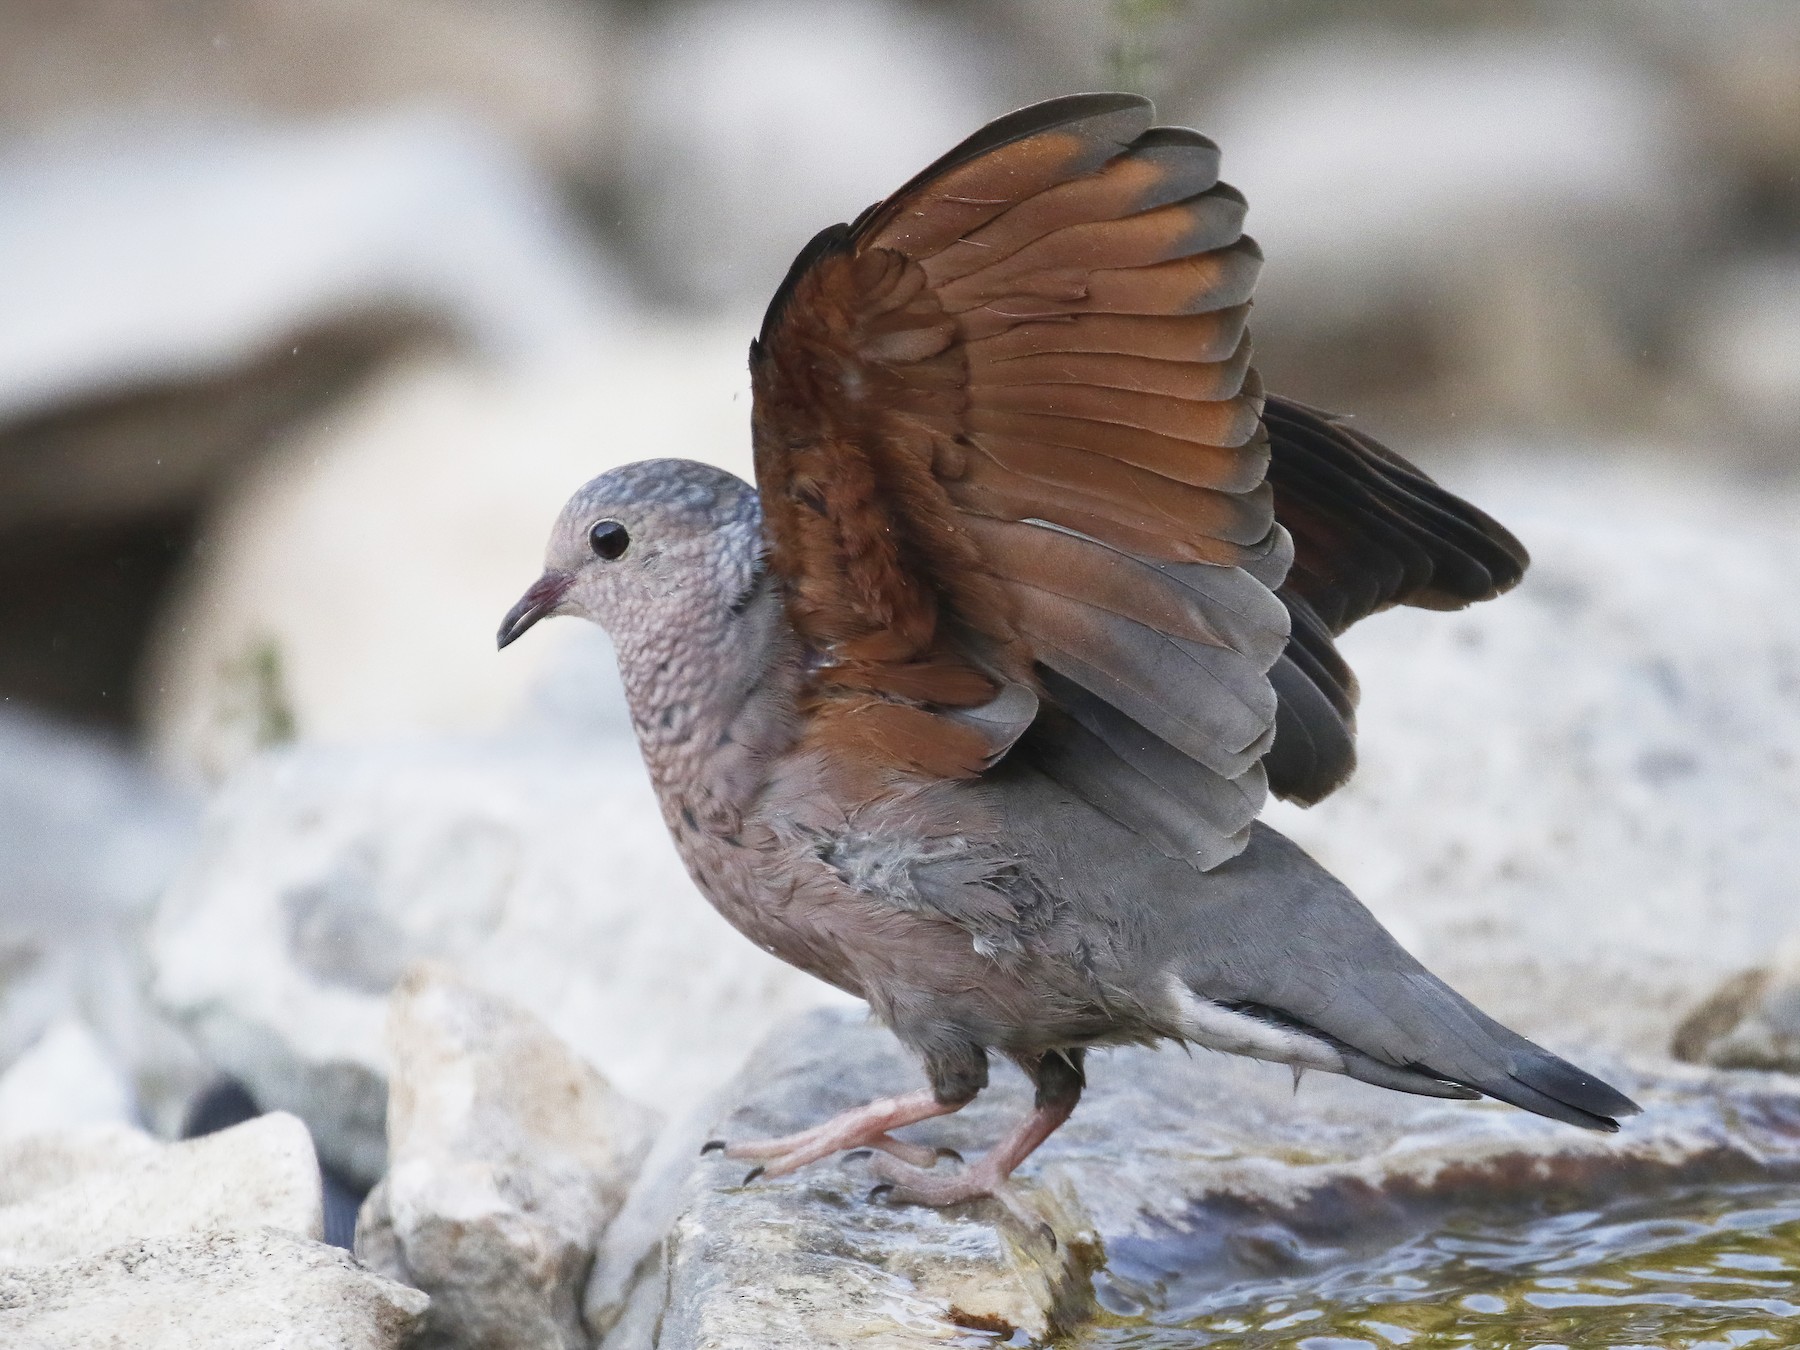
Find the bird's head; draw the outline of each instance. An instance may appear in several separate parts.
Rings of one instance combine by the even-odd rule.
[[[506,616],[497,635],[502,649],[542,618],[560,614],[580,615],[602,625],[620,646],[635,646],[674,625],[704,626],[741,610],[761,584],[761,516],[755,489],[724,470],[686,460],[662,459],[627,464],[593,479],[573,495],[557,519],[546,550],[545,571]]]

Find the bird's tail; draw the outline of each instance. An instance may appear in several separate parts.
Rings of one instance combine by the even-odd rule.
[[[1609,1132],[1618,1130],[1618,1118],[1639,1113],[1637,1104],[1606,1082],[1495,1021],[1427,971],[1419,969],[1400,976],[1406,985],[1405,1012],[1395,1018],[1407,1031],[1404,1060],[1397,1065],[1357,1047],[1346,1047],[1344,1073],[1379,1085],[1429,1095],[1453,1095],[1436,1089],[1448,1086],[1491,1097],[1539,1115],[1584,1128]]]

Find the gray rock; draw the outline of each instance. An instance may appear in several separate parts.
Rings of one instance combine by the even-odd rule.
[[[275,1229],[250,1229],[139,1239],[86,1258],[57,1265],[0,1270],[0,1341],[22,1350],[230,1350],[316,1350],[399,1350],[416,1328],[428,1302],[424,1294],[361,1269],[348,1254]]]
[[[113,1125],[33,1135],[0,1142],[0,1267],[75,1262],[141,1239],[177,1240],[197,1233],[273,1229],[315,1241],[323,1235],[320,1184],[316,1159],[304,1125],[289,1114],[271,1114],[204,1138],[163,1145],[138,1132]]]
[[[150,941],[156,996],[220,1068],[241,1080],[264,1107],[294,1111],[309,1123],[324,1159],[371,1184],[385,1167],[386,993],[406,961],[427,957],[452,961],[538,1017],[631,1098],[677,1115],[730,1076],[763,1033],[788,1013],[832,997],[827,989],[743,941],[697,894],[673,852],[634,747],[620,740],[555,745],[534,742],[293,750],[250,766],[217,799],[202,845],[161,906]]]
[[[415,965],[395,989],[389,1009],[388,1042],[393,1067],[388,1110],[390,1172],[368,1197],[357,1225],[356,1254],[371,1268],[432,1294],[424,1345],[489,1350],[587,1350],[579,1303],[597,1244],[619,1207],[654,1134],[657,1116],[620,1095],[532,1015],[475,987],[441,964]]]
[[[514,0],[500,7],[480,0],[360,0],[355,4],[288,8],[231,7],[207,17],[205,57],[197,60],[185,0],[154,0],[127,11],[87,6],[43,12],[20,6],[0,8],[0,139],[37,138],[110,115],[121,120],[203,122],[247,113],[270,123],[343,118],[383,106],[455,106],[494,126],[538,161],[588,179],[604,177],[615,154],[624,50],[606,7],[567,0]]]
[[[661,1246],[640,1257],[636,1284],[606,1305],[617,1315],[604,1348],[931,1346],[976,1331],[1035,1342],[1093,1316],[1094,1275],[1110,1245],[1194,1228],[1221,1262],[1251,1258],[1281,1217],[1313,1214],[1338,1233],[1389,1222],[1397,1197],[1414,1204],[1437,1193],[1502,1198],[1519,1190],[1603,1195],[1623,1182],[1655,1187],[1698,1176],[1740,1179],[1800,1165],[1800,1087],[1757,1092],[1692,1073],[1635,1076],[1602,1062],[1647,1108],[1619,1137],[1583,1133],[1492,1103],[1450,1103],[1402,1096],[1327,1075],[1294,1086],[1286,1069],[1212,1054],[1122,1048],[1091,1057],[1089,1092],[1072,1120],[1020,1170],[1007,1204],[989,1200],[946,1213],[867,1202],[870,1176],[856,1161],[823,1164],[778,1181],[743,1183],[743,1165],[715,1155],[689,1163],[678,1214]],[[717,1131],[728,1138],[799,1128],[868,1098],[917,1086],[921,1075],[885,1031],[836,1011],[819,1011],[782,1028],[735,1087],[738,1103]],[[1030,1085],[1008,1068],[968,1111],[905,1132],[908,1138],[973,1156],[1030,1104]],[[602,1301],[590,1296],[589,1321],[604,1324]]]
[[[1737,261],[1718,267],[1694,287],[1694,309],[1682,326],[1684,352],[1711,393],[1721,413],[1760,441],[1770,453],[1771,467],[1779,471],[1791,465],[1800,417],[1800,257],[1789,255]],[[1800,49],[1793,58],[1800,65]]]
[[[1750,1069],[1800,1074],[1800,948],[1793,948],[1773,965],[1753,967],[1729,978],[1681,1022],[1670,1045],[1676,1059],[1728,1069]]]

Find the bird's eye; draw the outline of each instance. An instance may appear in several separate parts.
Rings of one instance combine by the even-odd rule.
[[[626,552],[631,539],[626,528],[619,521],[608,519],[593,524],[589,534],[589,539],[592,550],[601,559],[609,561],[616,560]]]

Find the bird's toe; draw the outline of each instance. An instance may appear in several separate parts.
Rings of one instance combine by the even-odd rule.
[[[869,1195],[872,1200],[879,1197],[889,1203],[942,1207],[988,1197],[996,1193],[998,1180],[983,1166],[963,1167],[949,1173],[929,1171],[902,1161],[889,1154],[877,1154],[872,1161],[872,1169],[881,1182]]]

